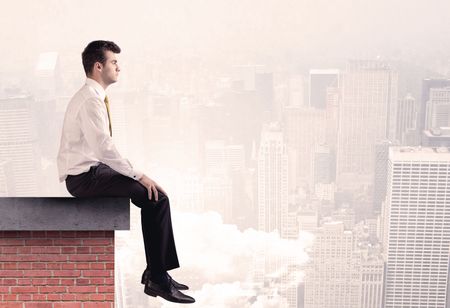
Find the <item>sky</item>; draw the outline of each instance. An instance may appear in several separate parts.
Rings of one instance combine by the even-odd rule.
[[[290,52],[306,58],[310,57],[329,58],[370,56],[379,55],[409,59],[446,58],[450,50],[450,21],[446,12],[450,11],[450,2],[443,0],[428,1],[382,0],[373,1],[365,0],[315,0],[285,1],[230,0],[224,1],[213,0],[123,1],[52,0],[34,1],[17,0],[3,4],[0,14],[0,39],[3,43],[0,64],[3,69],[12,69],[29,64],[40,51],[79,52],[88,41],[101,38],[114,40],[126,49],[135,52],[145,51],[158,56],[170,54],[194,53],[207,58],[221,59],[226,54],[248,53],[248,58],[260,54],[283,57]]]

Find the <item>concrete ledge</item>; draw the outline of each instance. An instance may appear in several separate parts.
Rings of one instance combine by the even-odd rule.
[[[130,203],[129,198],[84,198],[62,197],[0,197],[0,230],[12,230],[10,231],[32,230],[130,230]]]

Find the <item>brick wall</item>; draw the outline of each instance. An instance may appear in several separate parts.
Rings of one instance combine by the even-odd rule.
[[[0,231],[0,308],[58,308],[62,307],[73,308],[114,308],[114,231]]]

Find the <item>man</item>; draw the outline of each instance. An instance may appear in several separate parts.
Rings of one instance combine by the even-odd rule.
[[[66,186],[70,194],[76,197],[127,197],[131,198],[132,203],[141,208],[141,220],[147,266],[142,276],[141,282],[145,285],[144,292],[151,296],[159,296],[169,301],[180,303],[192,303],[196,301],[178,290],[187,290],[188,287],[173,280],[167,271],[179,267],[172,227],[169,200],[165,191],[153,180],[132,166],[130,162],[121,156],[114,145],[112,137],[112,128],[109,107],[109,101],[105,91],[107,87],[117,81],[120,70],[116,56],[122,50],[112,41],[93,41],[87,45],[82,54],[83,66],[87,77],[85,85],[73,96],[69,103],[65,114],[58,158],[59,182],[66,181]]]

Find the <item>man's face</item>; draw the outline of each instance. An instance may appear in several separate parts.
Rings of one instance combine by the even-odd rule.
[[[105,50],[105,56],[106,60],[102,68],[101,73],[101,77],[104,83],[107,85],[117,82],[120,69],[117,61],[116,54],[111,51],[107,50],[106,52]]]

